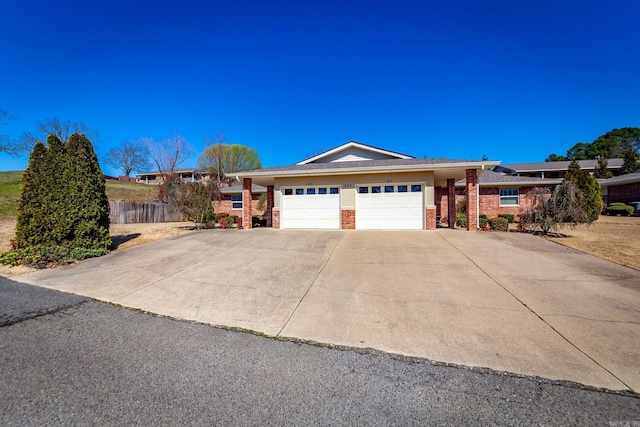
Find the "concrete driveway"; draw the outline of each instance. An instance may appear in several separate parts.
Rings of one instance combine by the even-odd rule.
[[[420,231],[305,231],[259,229],[240,231],[207,231],[148,244],[68,267],[23,274],[13,280],[79,294],[157,313],[201,322],[246,328],[272,335],[382,350],[440,361],[583,383],[594,387],[640,390],[640,272],[529,235],[510,233],[470,233],[456,230]]]

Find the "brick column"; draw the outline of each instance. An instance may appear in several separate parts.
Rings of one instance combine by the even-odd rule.
[[[478,227],[478,206],[477,191],[478,187],[477,182],[477,173],[476,169],[467,169],[466,172],[467,219],[467,231],[477,231]]]
[[[447,195],[448,193],[447,199],[448,203],[447,204],[447,208],[448,228],[455,228],[456,217],[455,219],[456,211],[455,188],[455,179],[447,179]]]
[[[251,191],[252,189],[252,178],[243,178],[243,214],[242,218],[243,222],[243,228],[248,229],[252,228],[252,217],[251,213],[252,195]]]
[[[427,206],[426,209],[426,230],[434,230],[437,228],[436,207],[434,206]]]
[[[355,229],[355,210],[341,210],[341,229]]]
[[[272,227],[272,221],[273,215],[272,210],[274,206],[274,186],[267,186],[267,192],[266,209],[265,213],[266,217],[266,226],[268,227]]]
[[[277,229],[281,228],[280,227],[280,211],[274,208],[273,212],[272,213],[272,228]]]

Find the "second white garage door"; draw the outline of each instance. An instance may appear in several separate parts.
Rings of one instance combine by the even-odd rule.
[[[421,184],[409,184],[405,185],[380,185],[358,186],[356,197],[356,229],[391,229],[408,230],[415,229],[420,230],[424,228],[423,190]]]
[[[297,188],[287,188],[283,189],[280,224],[281,228],[340,229],[340,196],[338,187],[299,187]]]

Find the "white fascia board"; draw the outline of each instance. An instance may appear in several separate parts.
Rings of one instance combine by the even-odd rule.
[[[302,165],[306,164],[311,163],[317,160],[331,155],[346,149],[353,147],[361,148],[361,149],[381,154],[390,155],[396,157],[400,159],[408,159],[412,158],[412,157],[393,152],[386,150],[364,145],[353,141],[344,144],[328,151],[321,153],[313,157],[304,160],[300,162],[296,163],[296,165]]]
[[[325,169],[295,170],[269,171],[260,172],[260,171],[240,173],[235,175],[239,178],[266,177],[282,177],[320,175],[345,175],[374,173],[378,172],[385,173],[395,173],[419,171],[435,171],[443,169],[458,169],[462,168],[471,169],[486,169],[500,164],[500,162],[479,162],[475,163],[467,162],[446,163],[438,164],[429,164],[378,166],[351,168],[335,168]]]

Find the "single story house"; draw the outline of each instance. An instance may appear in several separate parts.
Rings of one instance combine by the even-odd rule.
[[[198,168],[185,168],[183,169],[176,169],[175,174],[179,176],[184,182],[201,182],[209,179],[209,173]],[[164,180],[164,175],[159,171],[155,171],[153,172],[148,172],[137,174],[136,182],[140,183],[160,185]]]
[[[241,218],[243,215],[244,204],[243,193],[243,185],[233,185],[235,186],[223,187],[220,188],[220,197],[212,202],[214,212],[219,213],[228,213],[233,215],[237,215]],[[253,215],[264,215],[264,208],[260,209],[259,202],[260,196],[268,190],[264,187],[253,184],[251,190],[251,202],[250,209]]]
[[[493,168],[493,171],[507,175],[529,177],[558,179],[563,179],[567,172],[571,161],[554,161],[552,162],[534,162],[524,163],[502,164]],[[615,175],[619,175],[619,172],[623,165],[625,159],[619,158],[614,158],[607,161],[609,170]],[[593,174],[597,165],[598,160],[578,160],[581,169]]]
[[[437,227],[436,195],[444,191],[451,196],[446,205],[448,224],[453,227],[455,221],[455,183],[464,178],[467,197],[468,230],[476,230],[478,222],[478,176],[501,163],[496,161],[482,161],[418,158],[352,141],[292,165],[239,172],[234,175],[243,182],[243,224],[251,224],[253,189],[254,183],[267,188],[267,225],[276,228],[345,229],[404,229],[431,230]]]
[[[640,202],[640,170],[635,172],[606,179],[602,179],[598,180],[601,186],[603,197],[606,203],[622,202],[623,203]]]
[[[479,196],[479,214],[485,214],[490,218],[494,218],[501,214],[512,214],[517,218],[525,210],[531,206],[532,201],[529,197],[529,192],[537,187],[547,187],[551,190],[563,180],[559,178],[544,178],[525,176],[515,176],[493,171],[486,171],[478,178]],[[466,184],[465,180],[456,182],[456,202],[464,201]],[[447,194],[439,194],[440,206],[447,206]]]

